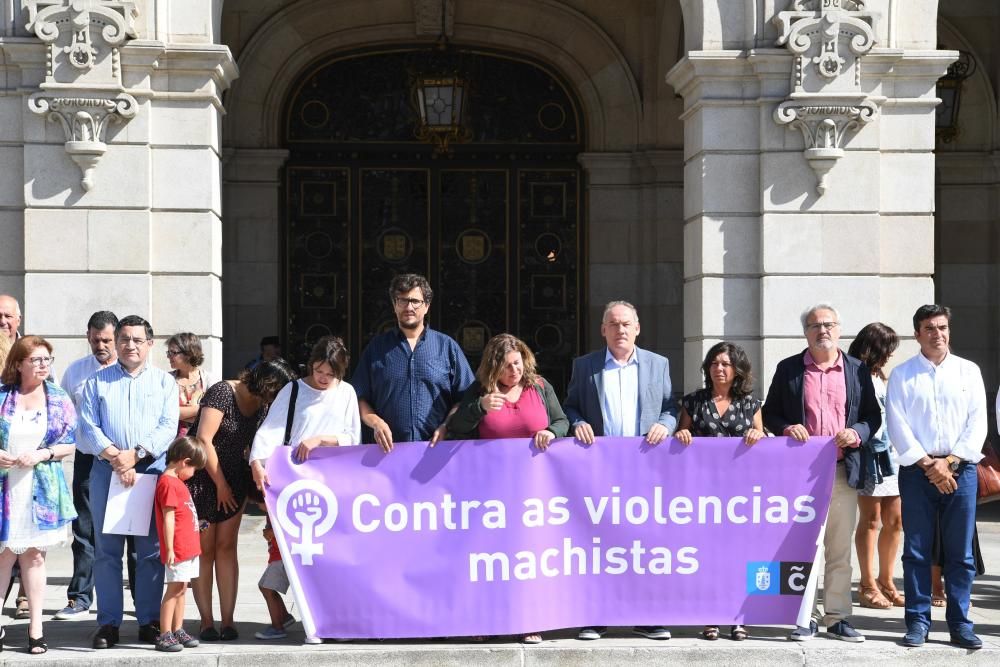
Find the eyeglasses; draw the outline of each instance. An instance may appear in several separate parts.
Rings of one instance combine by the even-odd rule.
[[[178,350],[172,350],[168,349],[167,351],[166,349],[166,357],[171,358],[175,356],[184,354],[182,351]]]
[[[27,360],[35,367],[50,366],[54,362],[55,358],[54,356],[48,356],[44,357],[31,357]]]
[[[811,331],[816,332],[822,330],[830,331],[836,327],[839,326],[839,322],[820,322],[808,324],[806,328]]]
[[[415,309],[420,307],[427,303],[425,302],[427,301],[419,299],[402,297],[395,297],[395,303],[398,307],[403,308],[411,306]]]
[[[139,346],[143,345],[147,343],[148,339],[144,338],[136,337],[120,337],[116,340],[119,345],[126,346],[130,344],[134,344],[135,346]]]

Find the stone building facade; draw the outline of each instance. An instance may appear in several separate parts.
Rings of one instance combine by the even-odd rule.
[[[541,349],[553,366],[597,344],[602,303],[614,298],[630,299],[643,317],[640,344],[670,357],[677,391],[696,388],[704,349],[723,338],[741,342],[764,371],[802,345],[798,314],[809,303],[828,300],[841,308],[846,339],[869,321],[883,320],[905,335],[915,306],[937,300],[952,305],[958,316],[953,346],[982,365],[989,387],[997,386],[1000,237],[998,229],[997,91],[1000,55],[991,38],[1000,28],[1000,7],[990,0],[766,0],[740,2],[684,0],[0,0],[0,289],[22,297],[25,330],[56,338],[63,358],[83,352],[78,337],[91,310],[148,313],[159,335],[191,330],[209,340],[209,363],[231,376],[269,333],[304,341],[327,330],[349,337],[356,354],[386,314],[366,304],[383,297],[385,270],[427,269],[439,293],[435,317],[474,355],[484,337],[508,328]],[[407,128],[378,126],[416,113],[371,101],[373,86],[396,79],[375,60],[427,51],[444,35],[454,53],[484,61],[488,72],[522,70],[474,89],[470,140],[439,158]],[[951,71],[949,85],[960,90],[957,118],[936,112],[939,80],[959,56],[973,66]],[[492,311],[469,315],[468,285],[493,293]],[[385,111],[338,126],[354,99]],[[470,216],[450,222],[449,214],[467,203]],[[493,210],[495,229],[476,216]],[[374,135],[356,136],[367,121]],[[452,182],[465,189],[449,200]]]

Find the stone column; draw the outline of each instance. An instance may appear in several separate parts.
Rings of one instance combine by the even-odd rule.
[[[613,300],[627,300],[635,305],[640,315],[641,332],[638,342],[640,346],[664,355],[670,359],[675,385],[681,380],[682,348],[681,270],[683,255],[680,239],[680,221],[675,217],[681,195],[681,157],[676,151],[645,151],[632,153],[584,153],[578,158],[585,171],[587,184],[589,277],[586,349],[594,349],[603,344],[599,331],[604,303]]]
[[[227,47],[211,44],[176,44],[143,38],[142,5],[128,0],[93,4],[65,2],[56,14],[41,13],[42,3],[26,2],[25,29],[32,37],[4,40],[1,45],[19,78],[17,103],[22,147],[5,160],[20,180],[23,217],[23,276],[24,330],[60,341],[59,357],[68,360],[86,351],[80,337],[91,312],[108,308],[120,316],[136,313],[150,320],[160,341],[174,333],[190,330],[203,338],[207,367],[217,375],[221,370],[221,209],[219,143],[220,95],[237,74]],[[161,345],[151,353],[155,365],[167,366]]]
[[[290,153],[284,149],[234,149],[226,151],[223,175],[226,212],[223,227],[226,252],[222,261],[226,277],[223,283],[224,329],[227,343],[223,366],[228,376],[238,372],[249,359],[256,355],[261,337],[272,335],[284,336],[286,329],[282,320],[283,298],[278,289],[286,282],[281,274],[283,237],[280,221],[282,169]]]
[[[815,10],[780,12],[774,19],[780,48],[690,52],[666,77],[685,100],[685,324],[687,385],[695,386],[698,363],[709,346],[721,339],[735,340],[749,349],[764,391],[776,362],[804,347],[799,313],[814,302],[831,302],[842,312],[844,347],[861,327],[874,320],[886,321],[903,336],[911,334],[910,316],[917,306],[933,301],[934,115],[935,83],[953,57],[952,53],[875,47],[874,17],[850,3],[834,0]]]
[[[1000,333],[1000,282],[997,277],[1000,264],[1000,226],[996,223],[1000,217],[1000,156],[995,153],[964,151],[942,151],[937,154],[938,193],[936,285],[938,300],[952,308],[956,328],[952,343],[959,355],[972,359],[980,365],[987,391],[992,394],[1000,382],[1000,350],[998,344]]]

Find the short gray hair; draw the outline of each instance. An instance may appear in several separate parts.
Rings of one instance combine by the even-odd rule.
[[[622,306],[627,308],[632,311],[635,321],[638,322],[639,318],[637,311],[634,305],[629,302],[622,300],[617,300],[606,303],[602,316],[602,323],[606,320],[611,309],[618,306]]]
[[[833,313],[835,321],[840,322],[840,315],[836,308],[829,303],[821,302],[810,307],[803,311],[800,317],[802,327],[804,332],[806,331],[809,317],[819,310],[827,310]]]
[[[0,299],[9,299],[14,304],[16,316],[19,318],[22,317],[19,301],[13,296],[8,294],[0,294]]]

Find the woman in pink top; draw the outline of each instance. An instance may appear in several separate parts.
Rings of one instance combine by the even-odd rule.
[[[466,391],[456,411],[448,420],[448,439],[469,439],[532,438],[534,446],[540,450],[545,450],[554,438],[566,436],[570,426],[551,384],[537,374],[534,355],[523,341],[509,334],[501,334],[492,338],[486,345],[480,365],[476,373],[476,382]],[[524,643],[539,643],[543,640],[539,633],[529,633],[523,639]]]

